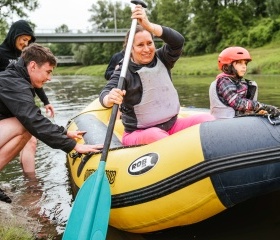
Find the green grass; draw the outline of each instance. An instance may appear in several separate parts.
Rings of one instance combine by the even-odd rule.
[[[106,65],[95,65],[93,66],[67,66],[57,67],[54,71],[54,75],[79,75],[96,76],[103,76],[105,71],[107,67]]]
[[[280,42],[274,42],[270,44],[260,48],[252,49],[248,49],[252,57],[253,61],[249,63],[248,68],[248,74],[280,74]],[[176,75],[187,76],[216,76],[219,71],[217,64],[218,53],[217,53],[200,56],[190,57],[181,57],[176,64],[173,70],[172,69],[172,74]],[[99,76],[103,76],[106,69],[107,65],[95,65],[93,66],[79,66],[61,67],[57,67],[54,72],[55,75],[78,75]]]
[[[34,235],[26,226],[27,223],[24,224],[14,219],[11,220],[1,221],[0,230],[0,239],[3,240],[35,240],[35,236]]]

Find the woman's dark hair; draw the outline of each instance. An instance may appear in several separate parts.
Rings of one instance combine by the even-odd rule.
[[[222,66],[222,71],[227,74],[232,75],[234,75],[238,78],[243,78],[239,76],[237,71],[236,70],[233,65],[233,61],[231,64],[226,64]]]

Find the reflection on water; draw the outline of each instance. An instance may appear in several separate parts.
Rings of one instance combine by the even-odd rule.
[[[0,174],[0,184],[6,183],[13,194],[16,202],[26,208],[33,217],[38,219],[42,226],[42,229],[39,237],[43,238],[48,236],[60,240],[70,211],[72,198],[67,169],[66,168],[66,157],[63,151],[52,149],[39,141],[36,157],[36,177],[26,178],[22,173],[18,159],[11,162]],[[54,106],[56,113],[55,118],[51,120],[60,125],[66,126],[68,120],[77,114],[88,104],[97,97],[100,90],[106,82],[103,77],[81,77],[73,76],[71,77],[54,77],[53,80],[44,87],[50,101]],[[174,81],[179,93],[181,105],[207,108],[209,107],[208,88],[213,78],[209,77],[205,78],[177,77]],[[209,227],[206,222],[196,228],[178,228],[172,232],[168,231],[160,232],[153,234],[140,235],[125,233],[115,229],[109,228],[107,239],[117,240],[128,239],[210,239],[209,235],[204,238],[200,230],[203,228],[203,224]],[[269,104],[280,106],[280,96],[279,91],[278,76],[267,77],[261,76],[255,76],[251,78],[257,81],[260,89],[259,96],[259,100]],[[257,200],[249,207],[258,209]],[[229,228],[227,230],[232,237],[234,230]],[[217,236],[211,239],[224,239]],[[245,210],[241,208],[244,213],[248,209],[248,205]],[[46,111],[42,108],[43,113]],[[272,208],[271,212],[275,212]]]

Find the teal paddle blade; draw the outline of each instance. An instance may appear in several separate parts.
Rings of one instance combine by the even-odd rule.
[[[66,227],[65,231],[63,235],[63,240],[98,240],[105,240],[107,232],[110,212],[111,204],[111,199],[110,186],[107,178],[105,172],[105,162],[101,161],[98,168],[96,172],[89,177],[84,183],[78,192],[73,205]]]

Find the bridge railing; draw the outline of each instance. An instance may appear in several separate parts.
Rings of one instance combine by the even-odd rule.
[[[77,62],[74,57],[75,56],[70,56],[70,55],[68,56],[56,56],[56,57],[58,64],[65,64],[65,63],[69,64],[73,63],[77,63]]]
[[[92,30],[86,29],[72,29],[67,32],[66,32],[62,34],[66,34],[85,33],[126,33],[129,29],[124,28],[120,29],[121,28],[117,29],[90,29]],[[39,34],[57,34],[56,29],[36,29],[35,32]]]
[[[96,29],[83,33],[80,29],[78,33],[70,32],[65,33],[61,33],[51,32],[53,33],[45,32],[40,32],[36,31],[35,34],[36,38],[36,42],[41,43],[93,43],[116,42],[123,42],[127,33],[128,29]],[[154,41],[161,41],[160,39],[156,37]]]

